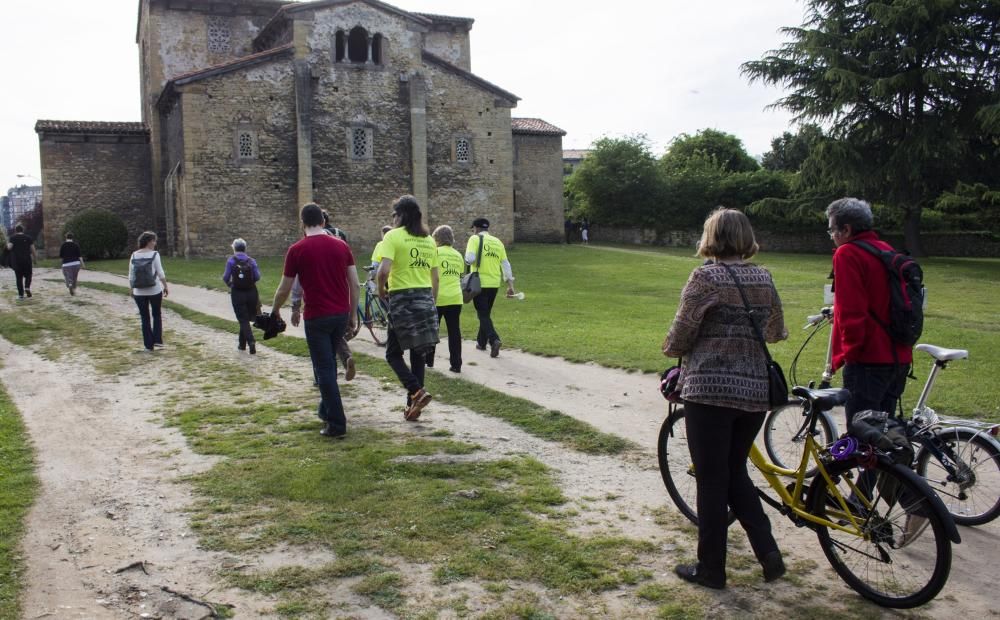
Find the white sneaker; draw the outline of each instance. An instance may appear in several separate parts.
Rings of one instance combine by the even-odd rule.
[[[915,514],[908,514],[904,526],[902,534],[897,543],[897,548],[902,548],[910,544],[920,536],[929,524],[929,521],[927,517]]]
[[[161,343],[154,343],[154,348],[161,349],[166,349],[165,344]]]

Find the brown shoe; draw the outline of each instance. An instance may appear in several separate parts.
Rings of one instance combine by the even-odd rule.
[[[419,417],[422,411],[432,400],[432,395],[428,393],[422,388],[409,396],[411,403],[404,412],[404,419],[407,421],[416,421]]]
[[[355,363],[353,357],[348,357],[345,363],[345,381],[351,381],[356,375],[356,368]]]

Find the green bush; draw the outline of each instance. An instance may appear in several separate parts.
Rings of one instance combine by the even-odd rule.
[[[128,245],[128,232],[124,221],[116,215],[108,211],[100,209],[90,209],[82,212],[70,219],[63,230],[64,235],[68,232],[72,233],[86,259],[118,258]]]

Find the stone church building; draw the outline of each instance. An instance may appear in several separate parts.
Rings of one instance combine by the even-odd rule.
[[[429,226],[451,224],[463,245],[473,218],[484,216],[493,223],[491,231],[505,241],[562,241],[562,130],[540,119],[511,118],[519,97],[471,72],[471,19],[409,12],[375,0],[319,0],[305,3],[274,0],[139,0],[136,38],[141,62],[142,123],[37,121],[45,202],[45,244],[49,255],[57,251],[66,219],[86,208],[105,208],[123,216],[133,240],[145,228],[159,231],[164,252],[185,256],[226,255],[233,237],[245,237],[255,255],[278,255],[299,237],[298,208],[311,200],[330,210],[336,225],[348,231],[356,249],[372,248],[397,196],[409,193],[417,197]]]

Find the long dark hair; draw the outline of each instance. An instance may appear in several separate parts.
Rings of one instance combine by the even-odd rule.
[[[428,230],[422,221],[422,215],[418,204],[414,196],[410,195],[403,195],[394,203],[393,208],[394,212],[400,216],[400,226],[404,227],[411,235],[419,237],[424,237],[429,235]]]

